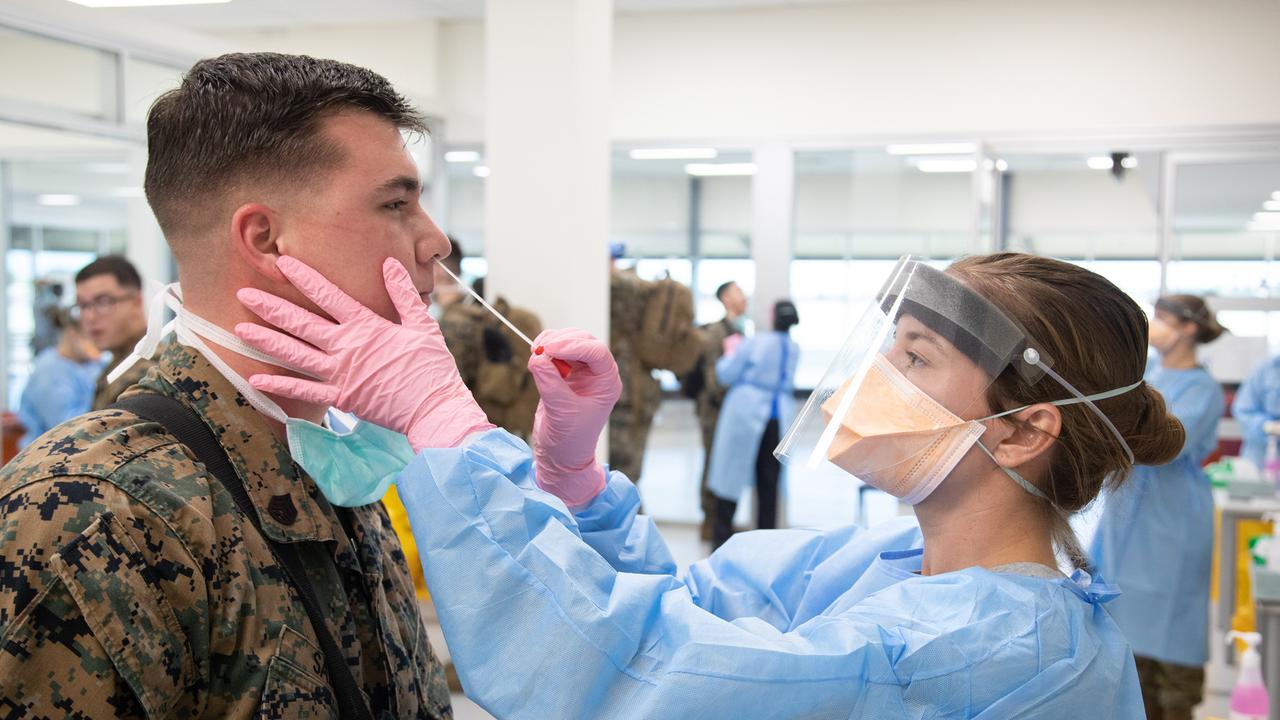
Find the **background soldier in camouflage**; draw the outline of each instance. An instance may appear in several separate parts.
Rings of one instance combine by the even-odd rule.
[[[696,399],[697,409],[704,450],[704,464],[700,486],[701,505],[704,515],[702,526],[702,539],[711,540],[711,527],[717,500],[707,487],[707,479],[716,425],[727,389],[719,384],[716,373],[716,364],[723,355],[725,339],[743,334],[739,324],[747,309],[747,298],[737,284],[731,281],[717,288],[716,295],[724,307],[725,315],[721,320],[706,324],[701,328],[705,336],[704,348],[696,369],[701,375],[701,387]]]
[[[440,324],[446,343],[458,366],[462,379],[492,423],[526,440],[530,438],[539,395],[526,366],[531,352],[528,344],[479,305],[445,273],[437,269],[432,303],[436,306]],[[531,339],[543,331],[541,320],[532,312],[512,305],[503,297],[492,300],[493,306]],[[450,238],[451,253],[440,262],[461,277],[462,248]]]
[[[653,285],[629,271],[614,271],[611,276],[610,299],[610,349],[617,363],[622,381],[622,393],[609,418],[609,464],[612,469],[622,472],[635,483],[639,483],[644,453],[653,418],[661,401],[661,385],[640,359],[638,344],[641,340],[641,321],[645,304]]]
[[[616,360],[622,382],[622,394],[609,418],[609,463],[611,468],[623,472],[634,482],[639,482],[648,437],[655,414],[661,403],[661,384],[653,375],[653,370],[669,370],[680,376],[692,369],[704,342],[701,332],[693,326],[693,304],[691,290],[668,279],[652,282],[640,279],[633,270],[623,271],[613,270],[611,274],[611,293],[610,348]]]
[[[103,256],[88,264],[77,273],[75,280],[77,302],[75,312],[83,328],[99,350],[112,352],[112,360],[97,378],[92,406],[94,410],[104,409],[116,401],[124,390],[138,382],[153,364],[151,360],[139,361],[114,382],[108,383],[107,376],[134,348],[146,331],[146,320],[143,303],[141,278],[135,267],[125,258],[118,256]]]
[[[312,623],[262,537],[239,511],[228,492],[165,430],[124,411],[108,410],[79,417],[50,431],[0,472],[0,715],[12,717],[336,718],[335,698]],[[377,313],[395,319],[394,308],[382,287],[381,264],[389,256],[403,263],[424,295],[430,288],[431,262],[448,251],[444,237],[421,209],[415,167],[403,146],[400,129],[422,130],[421,119],[382,77],[351,65],[297,56],[254,54],[224,56],[195,64],[179,88],[158,99],[148,118],[147,197],[175,254],[187,309],[226,329],[253,317],[235,299],[236,288],[252,286],[305,303],[274,266],[277,256],[290,254],[316,267]],[[333,636],[377,718],[451,718],[442,669],[428,642],[405,561],[382,504],[336,510],[291,459],[281,424],[260,413],[197,350],[172,343],[139,389],[175,398],[197,412],[218,438],[249,495],[265,536],[296,545]],[[280,369],[227,351],[212,351],[243,377]],[[324,408],[281,400],[289,416],[319,421]]]

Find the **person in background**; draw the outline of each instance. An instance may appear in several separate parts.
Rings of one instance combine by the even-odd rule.
[[[654,375],[654,370],[668,370],[680,377],[693,370],[704,343],[701,330],[694,325],[693,298],[689,288],[668,277],[651,281],[639,277],[634,268],[621,269],[616,266],[626,251],[621,243],[610,247],[610,349],[617,362],[622,383],[622,394],[609,418],[609,464],[639,483],[650,430],[662,399],[661,383]]]
[[[718,361],[716,371],[719,384],[728,388],[713,444],[708,487],[715,497],[712,548],[718,548],[733,535],[733,518],[741,495],[747,488],[756,487],[757,529],[776,529],[781,465],[772,453],[779,443],[781,431],[790,425],[795,413],[794,380],[800,348],[790,337],[790,328],[800,321],[795,306],[790,300],[779,300],[773,308],[773,332],[752,336]]]
[[[113,382],[108,382],[107,377],[116,366],[131,353],[146,331],[146,318],[143,305],[141,277],[134,266],[125,257],[110,255],[98,258],[80,270],[75,277],[76,303],[73,312],[84,330],[99,349],[112,354],[111,360],[98,377],[94,391],[92,410],[101,410],[115,402],[124,390],[138,382],[154,364],[151,360],[139,361]]]
[[[1224,411],[1224,393],[1219,383],[1196,361],[1197,346],[1216,340],[1224,331],[1202,299],[1188,294],[1160,297],[1150,326],[1149,343],[1159,354],[1148,363],[1144,378],[1159,391],[1186,431],[1186,441],[1177,457],[1167,465],[1136,467],[1126,485],[1106,497],[1104,513],[1090,553],[1100,574],[1121,587],[1122,593],[1110,606],[1111,614],[1133,647],[1147,716],[1159,720],[1190,720],[1193,708],[1202,701],[1204,665],[1208,660],[1208,612],[1213,543],[1213,505],[1210,482],[1200,463],[1218,445],[1217,428]]]
[[[700,486],[701,505],[704,515],[701,531],[703,540],[711,540],[717,499],[707,486],[717,422],[727,389],[717,379],[716,364],[724,354],[725,343],[728,338],[742,336],[747,302],[746,296],[736,282],[728,281],[717,287],[716,296],[724,308],[724,315],[720,320],[701,326],[705,337],[704,348],[688,380],[696,387],[694,392],[704,451],[704,463]]]
[[[1231,410],[1233,417],[1240,422],[1243,439],[1241,456],[1249,460],[1261,470],[1264,466],[1270,436],[1280,434],[1280,355],[1268,360],[1253,372],[1240,386],[1235,396]]]
[[[483,308],[438,265],[442,264],[460,278],[463,250],[456,240],[450,238],[451,253],[436,266],[432,304],[438,307],[438,318],[446,343],[454,357],[464,381],[493,423],[524,439],[531,435],[538,394],[526,367],[530,349],[526,343]],[[536,337],[543,329],[541,320],[532,312],[512,305],[502,296],[491,301],[497,311],[505,316],[529,337]]]
[[[101,369],[100,354],[97,348],[85,335],[66,310],[46,307],[44,314],[50,325],[58,331],[57,345],[43,349],[37,356],[29,378],[20,400],[18,416],[26,430],[20,446],[25,446],[50,429],[89,410],[93,399],[95,381]]]

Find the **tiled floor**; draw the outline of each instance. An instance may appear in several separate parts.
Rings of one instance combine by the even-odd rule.
[[[656,519],[678,563],[683,567],[705,556],[710,548],[698,538],[698,523],[702,520],[697,489],[704,457],[692,401],[669,400],[664,402],[655,420],[639,485],[646,512]],[[874,491],[860,493],[858,483],[842,473],[789,467],[784,490],[782,525],[787,526],[837,526],[856,522],[875,524],[900,512],[897,502],[885,494]],[[1196,714],[1196,720],[1210,720],[1227,717],[1227,694],[1232,679],[1218,669],[1224,667],[1219,663],[1211,667],[1206,700]],[[462,695],[454,695],[454,707],[456,720],[485,720],[492,717]],[[1077,532],[1086,544],[1097,522],[1097,509],[1077,521]],[[752,512],[749,498],[739,509],[737,522],[745,527],[751,524]],[[448,651],[437,626],[432,624],[432,643],[442,653]]]

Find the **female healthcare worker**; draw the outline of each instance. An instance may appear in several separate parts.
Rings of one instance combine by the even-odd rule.
[[[776,528],[781,465],[772,453],[795,414],[794,380],[800,347],[790,338],[790,328],[799,322],[796,306],[790,300],[779,300],[773,307],[773,332],[760,334],[741,342],[735,351],[720,358],[715,369],[720,385],[729,387],[717,422],[707,485],[716,498],[715,515],[713,521],[712,546],[718,549],[733,533],[733,518],[741,495],[749,487],[756,487],[757,529]]]
[[[1201,702],[1208,648],[1208,610],[1213,541],[1213,506],[1209,479],[1199,463],[1217,446],[1217,427],[1225,408],[1222,388],[1196,360],[1196,346],[1217,339],[1224,331],[1202,299],[1187,294],[1159,298],[1150,328],[1150,344],[1160,355],[1147,366],[1146,380],[1160,392],[1186,430],[1186,442],[1176,459],[1165,466],[1137,468],[1125,486],[1107,496],[1104,514],[1090,552],[1100,574],[1119,585],[1123,592],[1108,608],[1133,648],[1148,718],[1191,719],[1193,708]]]
[[[1122,480],[1134,463],[1167,463],[1184,444],[1181,426],[1142,378],[1148,322],[1140,309],[1110,282],[1084,269],[1047,258],[1009,254],[963,259],[942,272],[909,258],[900,262],[783,441],[782,454],[796,462],[839,467],[915,505],[919,526],[892,523],[869,530],[774,530],[741,534],[681,575],[650,519],[637,516],[638,496],[631,481],[596,464],[594,446],[620,388],[616,368],[604,344],[580,331],[548,331],[528,364],[542,392],[532,452],[522,441],[490,425],[467,392],[406,271],[391,259],[383,269],[400,324],[376,315],[291,257],[280,258],[279,269],[333,321],[251,288],[239,292],[245,306],[289,334],[247,323],[236,327],[242,339],[314,376],[315,380],[264,374],[249,379],[262,392],[329,404],[406,435],[417,454],[398,478],[442,624],[466,692],[499,718],[1140,718],[1141,699],[1131,652],[1103,605],[1115,591],[1082,571],[1059,573],[1054,545],[1080,560],[1066,517],[1094,499],[1105,479]]]

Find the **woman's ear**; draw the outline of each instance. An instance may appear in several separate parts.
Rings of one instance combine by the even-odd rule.
[[[282,284],[288,282],[284,275],[277,269],[276,262],[281,254],[279,246],[281,223],[279,216],[269,207],[260,203],[246,203],[238,208],[233,215],[231,222],[232,242],[240,258],[259,274],[268,278],[273,282]]]
[[[1058,407],[1047,403],[1039,403],[1029,407],[1011,417],[1012,432],[997,445],[992,454],[1003,467],[1015,468],[1030,462],[1043,455],[1053,446],[1060,434],[1062,425],[1061,413]]]

